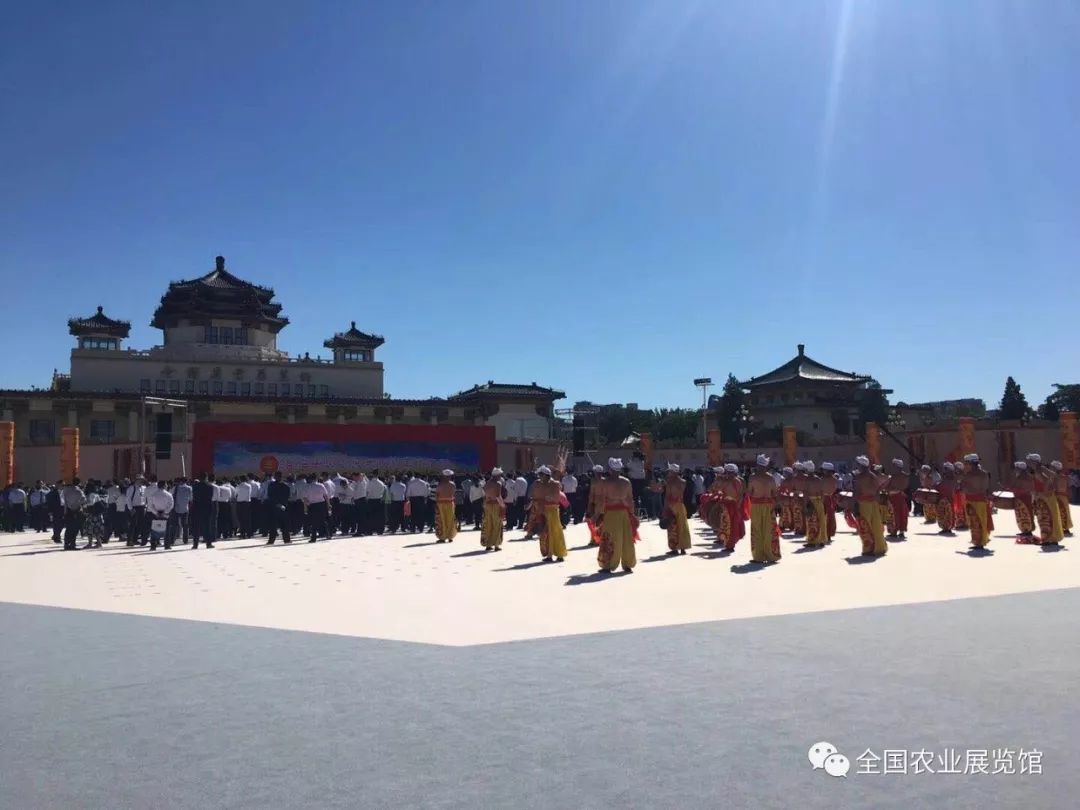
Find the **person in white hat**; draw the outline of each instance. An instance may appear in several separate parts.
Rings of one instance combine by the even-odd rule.
[[[435,499],[435,533],[438,543],[453,542],[457,532],[457,523],[455,511],[455,502],[456,486],[454,482],[454,470],[446,469],[442,471],[440,483],[436,486]]]
[[[671,556],[684,555],[691,546],[691,537],[684,498],[686,482],[679,474],[680,468],[678,464],[669,463],[664,484],[664,501],[663,514],[665,519],[669,550],[667,554]]]
[[[840,477],[835,471],[835,465],[830,462],[823,462],[821,466],[821,483],[823,502],[826,514],[826,531],[827,543],[831,543],[836,534],[837,529],[836,514],[839,507],[839,500],[838,493],[840,489]]]
[[[775,509],[778,499],[778,486],[768,470],[770,462],[769,456],[762,454],[757,457],[755,467],[749,478],[747,490],[751,505],[750,529],[751,533],[751,563],[769,564],[779,562],[781,558],[778,528],[776,524]]]
[[[990,476],[981,466],[979,457],[975,452],[964,456],[964,463],[968,466],[959,484],[963,494],[968,527],[971,533],[971,544],[973,550],[985,548],[990,539],[990,532],[994,529],[990,497]]]
[[[949,536],[954,535],[955,521],[955,499],[957,484],[954,465],[950,462],[943,462],[941,470],[941,480],[934,486],[939,496],[936,506],[937,520],[940,535]]]
[[[935,474],[933,468],[928,464],[921,464],[918,476],[920,489],[928,491],[922,495],[926,495],[931,491],[936,491],[936,481],[933,479]],[[937,520],[936,503],[929,503],[924,498],[921,504],[921,509],[925,525],[936,524]]]
[[[1054,490],[1058,504],[1063,533],[1064,537],[1072,537],[1073,522],[1070,509],[1068,488],[1069,482],[1061,461],[1052,460],[1048,466],[1054,471]]]
[[[745,519],[743,515],[743,498],[745,491],[745,486],[736,464],[729,463],[720,468],[721,474],[715,483],[714,491],[716,500],[709,512],[711,520],[710,525],[716,533],[716,544],[722,545],[725,552],[733,552],[737,542],[745,536]]]
[[[784,466],[781,471],[782,477],[778,485],[777,495],[780,509],[779,520],[779,527],[781,532],[795,532],[795,507],[794,484],[795,470],[793,466]]]
[[[1014,499],[1014,514],[1018,529],[1017,543],[1024,544],[1036,544],[1034,533],[1035,524],[1034,479],[1027,461],[1015,461],[1013,465],[1014,469],[1011,483]]]
[[[607,477],[597,485],[600,490],[596,500],[597,518],[601,539],[598,555],[598,562],[601,573],[612,573],[621,565],[624,573],[632,573],[637,561],[634,545],[635,525],[637,521],[634,511],[634,498],[630,480],[622,475],[623,465],[621,459],[611,458],[608,463]]]
[[[481,526],[481,545],[485,550],[500,551],[504,535],[504,524],[506,513],[506,506],[503,496],[503,483],[504,473],[501,468],[495,467],[492,471],[489,480],[483,485],[483,514]]]
[[[856,464],[853,485],[857,526],[862,545],[862,556],[882,557],[888,552],[888,546],[885,538],[881,507],[879,501],[879,494],[885,481],[871,470],[871,462],[867,456],[861,455],[855,458]]]
[[[889,539],[905,540],[909,515],[909,503],[907,493],[909,478],[902,459],[895,457],[892,461],[892,471],[886,478],[885,488],[889,503],[886,523]]]
[[[794,473],[789,483],[791,500],[791,513],[793,537],[805,537],[807,533],[806,521],[807,499],[807,489],[809,482],[809,477],[806,471],[806,463],[800,461],[793,464]]]
[[[817,472],[816,466],[813,461],[805,461],[804,466],[805,481],[803,485],[803,493],[805,500],[805,515],[806,537],[805,546],[812,548],[824,547],[828,541],[826,509],[824,497],[824,482]]]
[[[1057,545],[1064,537],[1064,530],[1057,501],[1055,483],[1056,473],[1048,466],[1043,464],[1039,453],[1030,453],[1026,458],[1031,473],[1034,492],[1034,512],[1039,531],[1038,539],[1042,545]]]
[[[558,469],[559,475],[554,477],[551,468],[542,465],[537,471],[538,480],[534,484],[530,525],[538,535],[541,558],[545,562],[564,561],[567,551],[562,524],[560,507],[562,491],[558,481],[561,477],[562,469]]]

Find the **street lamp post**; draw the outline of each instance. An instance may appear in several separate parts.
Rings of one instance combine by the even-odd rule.
[[[708,438],[707,415],[707,392],[709,388],[713,386],[713,382],[711,378],[703,377],[694,380],[694,385],[702,389],[703,397],[702,417],[703,439],[707,444]]]

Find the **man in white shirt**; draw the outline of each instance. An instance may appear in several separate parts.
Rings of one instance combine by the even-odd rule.
[[[384,498],[387,492],[387,486],[375,472],[367,483],[367,497],[366,501],[367,521],[366,529],[368,533],[380,535],[384,533],[386,526],[386,507],[384,503]]]
[[[20,482],[13,487],[8,493],[10,522],[12,526],[12,530],[16,532],[21,532],[25,531],[27,494]]]
[[[127,538],[127,545],[132,546],[136,544],[145,545],[148,539],[149,526],[146,517],[146,479],[140,474],[127,489],[126,494],[130,514]]]
[[[165,489],[164,482],[160,481],[155,486],[148,488],[146,495],[146,508],[151,528],[149,535],[151,551],[157,549],[159,536],[163,539],[165,549],[171,549],[172,541],[168,531],[168,524],[174,505],[174,497]],[[152,524],[159,521],[164,522],[164,526],[158,531],[154,531]]]
[[[330,539],[328,523],[329,516],[330,498],[328,491],[324,483],[317,480],[315,475],[309,475],[302,491],[302,497],[307,509],[310,536],[309,543],[315,543],[320,533],[325,535],[326,539]]]
[[[227,530],[230,518],[230,508],[231,490],[223,478],[218,478],[214,484],[214,494],[212,504],[212,524],[211,529],[214,542],[227,536]]]
[[[578,494],[578,480],[571,472],[567,471],[560,481],[563,493],[565,494],[570,506],[561,510],[561,515],[564,528],[572,518],[575,524],[579,523]]]
[[[189,542],[190,512],[193,495],[193,490],[191,485],[187,483],[186,479],[181,478],[176,485],[172,494],[174,499],[173,515],[170,527],[170,542],[174,541],[179,531],[182,535],[182,541],[185,545]]]
[[[389,510],[388,521],[390,533],[395,533],[401,529],[406,529],[404,522],[404,507],[407,489],[406,484],[396,476],[391,476],[389,488]]]
[[[483,518],[485,494],[485,482],[483,476],[478,474],[471,482],[467,493],[467,497],[470,504],[472,518],[475,530],[480,531]]]
[[[369,482],[367,476],[362,472],[355,475],[349,486],[350,493],[353,503],[352,519],[354,536],[366,534],[367,518],[367,498]]]
[[[410,531],[417,533],[423,533],[425,525],[425,517],[427,510],[427,500],[431,492],[429,484],[420,476],[414,474],[409,480],[406,487],[406,493],[411,511],[410,522]]]
[[[529,484],[525,477],[519,473],[515,480],[515,491],[516,499],[514,503],[515,519],[516,528],[520,529],[524,529],[526,521],[526,507],[527,497],[529,490]]]
[[[252,537],[252,509],[251,505],[252,495],[252,483],[246,479],[241,479],[234,488],[239,532],[240,536],[245,539]]]

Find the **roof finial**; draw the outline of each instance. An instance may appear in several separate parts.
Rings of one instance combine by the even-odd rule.
[[[798,355],[801,357],[805,355],[805,344],[804,344],[799,343],[797,347],[798,351]]]
[[[355,321],[351,321],[351,327],[354,331],[356,328],[356,323]]]
[[[103,309],[102,305],[98,305],[97,308],[97,312],[98,314],[102,314],[103,313]]]
[[[217,256],[215,260],[215,269],[218,271],[223,271],[225,266],[225,258],[222,256]]]

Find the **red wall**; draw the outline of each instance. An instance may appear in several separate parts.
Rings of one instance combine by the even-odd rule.
[[[287,424],[264,422],[195,422],[194,427],[192,454],[192,470],[195,475],[212,470],[215,443],[219,441],[288,442],[327,441],[337,442],[354,441],[388,441],[443,442],[472,444],[478,447],[482,469],[488,470],[495,466],[497,453],[494,426],[377,425],[365,424],[344,425],[295,423]]]

